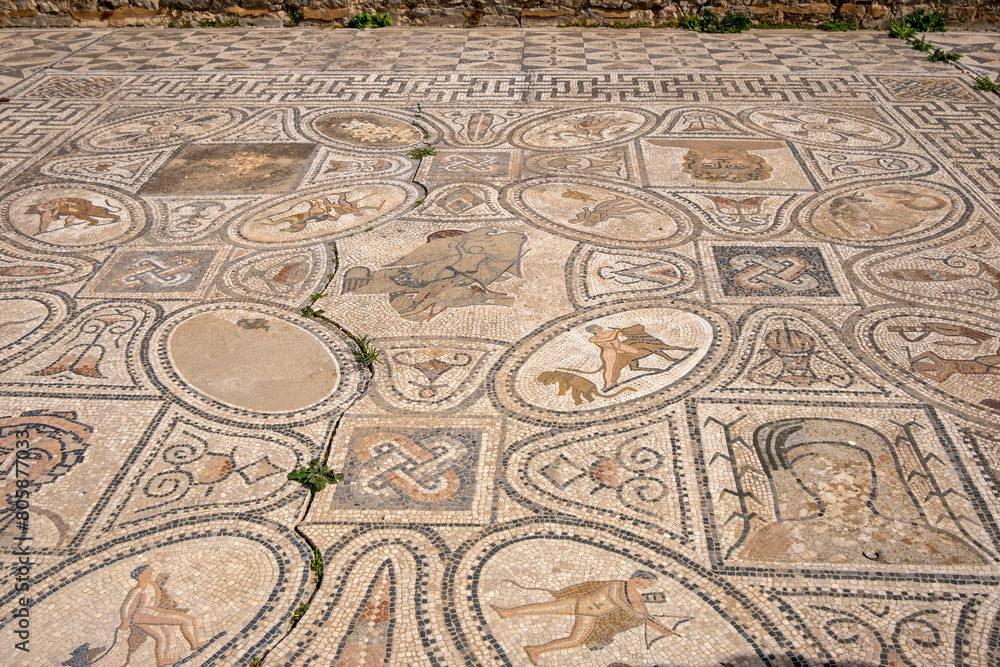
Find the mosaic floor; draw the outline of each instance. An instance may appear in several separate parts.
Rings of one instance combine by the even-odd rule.
[[[5,503],[0,515],[0,631],[5,666],[246,665],[399,665],[662,667],[789,665],[977,667],[1000,663],[1000,98],[972,89],[972,73],[1000,76],[1000,35],[964,33],[933,37],[967,56],[956,69],[876,33],[760,32],[718,37],[673,31],[348,30],[6,31],[0,37],[0,310],[0,445]],[[286,474],[325,457],[345,478],[314,496]],[[382,358],[373,375],[355,360],[352,336],[370,336]],[[320,291],[316,304],[336,325],[300,315]],[[436,154],[415,161],[407,153],[430,145]],[[311,604],[293,628],[293,610]]]

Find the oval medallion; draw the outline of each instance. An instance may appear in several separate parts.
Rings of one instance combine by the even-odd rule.
[[[624,141],[636,137],[652,128],[657,119],[653,113],[638,109],[602,108],[560,111],[533,118],[515,129],[511,137],[511,143],[531,149],[570,149]]]
[[[516,418],[546,424],[582,425],[638,412],[679,398],[703,380],[705,374],[718,360],[720,348],[729,342],[728,327],[719,316],[690,306],[658,300],[637,302],[629,306],[616,305],[593,308],[554,320],[523,340],[494,370],[491,376],[493,396],[499,407]]]
[[[134,115],[108,124],[93,131],[80,142],[81,147],[101,152],[114,151],[130,151],[188,143],[232,126],[242,117],[238,111],[217,109],[193,108],[153,112]]]
[[[266,202],[247,213],[240,213],[238,226],[233,230],[236,240],[249,241],[268,245],[293,243],[321,237],[336,237],[353,229],[370,227],[377,219],[381,222],[416,199],[416,190],[410,184],[356,183],[351,184],[327,185]]]
[[[306,420],[338,409],[359,370],[350,357],[348,343],[328,327],[300,318],[292,320],[281,310],[264,306],[245,307],[238,304],[205,304],[176,314],[154,333],[151,349],[159,351],[154,366],[157,377],[168,385],[172,393],[204,411],[252,420],[254,415],[261,416],[269,423]]]
[[[912,309],[891,307],[877,311],[861,318],[849,329],[855,343],[868,363],[888,376],[897,378],[896,383],[901,389],[923,401],[944,406],[968,419],[1000,423],[1000,393],[996,379],[1000,371],[1000,322],[968,312],[948,311],[917,311]]]
[[[963,218],[966,208],[963,198],[956,192],[942,185],[925,181],[910,180],[906,181],[856,184],[826,191],[805,202],[792,217],[801,221],[804,228],[815,236],[841,243],[867,246],[880,245],[891,245],[931,235],[955,224]]]
[[[398,149],[415,146],[421,142],[424,138],[420,128],[414,125],[412,120],[408,121],[388,114],[360,111],[341,111],[319,116],[312,120],[312,127],[321,140],[325,139],[354,148],[381,149]]]
[[[899,145],[903,141],[897,133],[879,124],[844,113],[796,108],[772,108],[748,111],[741,114],[741,121],[768,134],[800,143],[832,148],[887,148]]]
[[[696,218],[689,209],[676,202],[654,194],[624,185],[594,185],[592,181],[551,178],[516,183],[503,192],[503,202],[522,214],[530,221],[546,231],[569,238],[607,247],[647,249],[651,246],[673,245],[686,239]]]
[[[34,247],[49,248],[53,246],[81,249],[99,248],[112,242],[121,243],[135,236],[145,224],[146,217],[140,205],[128,196],[107,188],[72,184],[63,186],[40,186],[15,193],[0,208],[0,215]]]

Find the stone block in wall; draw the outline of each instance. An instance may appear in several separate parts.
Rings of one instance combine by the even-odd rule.
[[[632,7],[631,3],[630,3],[625,0],[592,0],[589,4],[590,7],[597,10],[624,10],[626,11]]]
[[[513,13],[509,8],[497,7],[495,12],[485,13],[481,18],[478,24],[479,27],[488,27],[492,28],[507,27],[517,27],[521,24],[517,14]]]
[[[302,10],[305,20],[312,20],[328,22],[344,19],[348,16],[349,12],[348,7],[307,7]]]
[[[22,15],[14,16],[17,12],[0,13],[0,27],[27,28],[57,28],[74,26],[76,22],[71,16],[63,14],[58,15],[42,14],[36,10],[20,10]]]
[[[783,18],[782,12],[784,5],[755,5],[747,8],[750,16],[757,21],[764,20],[775,22],[780,22]]]
[[[152,17],[157,13],[153,10],[139,7],[121,6],[115,10],[107,20],[108,24],[114,27],[119,27],[143,25],[146,20]]]
[[[572,22],[576,16],[576,12],[570,9],[550,6],[542,8],[523,8],[520,15],[521,25],[525,27],[540,26],[552,26]]]
[[[460,7],[449,7],[437,10],[424,7],[420,7],[409,10],[408,17],[414,24],[433,27],[461,27],[465,25],[467,20],[465,15]]]
[[[818,19],[822,20],[833,16],[836,9],[834,5],[827,3],[811,3],[801,5],[787,6],[782,9],[783,14],[795,18]]]
[[[265,15],[269,13],[269,6],[265,5],[262,7],[252,7],[250,8],[237,5],[231,5],[225,9],[226,13],[233,15],[240,18],[257,18]]]
[[[676,5],[672,4],[663,7],[654,14],[652,20],[656,24],[677,21],[684,15],[683,11]]]
[[[627,21],[630,17],[630,12],[626,10],[612,9],[596,9],[592,10],[603,19],[606,21]]]
[[[286,13],[282,11],[272,14],[267,14],[255,17],[250,16],[238,18],[240,27],[254,27],[275,28],[284,26],[288,19]]]
[[[212,4],[212,0],[160,0],[161,7],[172,9],[176,9],[190,11],[204,11],[209,9]]]

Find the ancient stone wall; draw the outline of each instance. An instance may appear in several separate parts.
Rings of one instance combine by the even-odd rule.
[[[778,24],[813,25],[835,17],[857,21],[865,27],[883,27],[887,22],[916,9],[945,12],[952,28],[1000,30],[1000,0],[866,0],[827,2],[802,2],[774,0],[0,0],[0,27],[126,26],[197,27],[202,20],[246,26],[275,27],[294,24],[335,27],[345,26],[350,17],[360,12],[389,12],[395,25],[447,27],[522,27],[564,25],[581,22],[606,24],[646,22],[659,25],[707,8],[718,13],[732,10],[745,12],[755,20]]]

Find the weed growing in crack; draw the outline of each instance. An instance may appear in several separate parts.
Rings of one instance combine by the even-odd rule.
[[[323,567],[324,565],[322,556],[318,549],[313,548],[313,557],[310,563],[310,568],[313,573],[313,581],[317,586],[321,583],[323,576]]]
[[[414,120],[411,124],[420,130],[423,136],[423,145],[408,152],[408,156],[412,159],[421,161],[423,157],[436,155],[434,148],[428,141],[430,134],[428,130],[421,124],[419,120]],[[422,119],[422,109],[418,103],[417,112],[413,115],[417,119]]]
[[[889,25],[889,33],[890,37],[908,41],[914,38],[917,34],[917,30],[904,22],[894,22]]]
[[[354,353],[357,360],[366,366],[370,367],[375,364],[382,363],[380,356],[382,351],[378,348],[372,346],[370,339],[367,335],[362,335],[355,339],[358,349]]]
[[[251,661],[247,663],[247,667],[262,667],[262,660],[259,656],[255,656]]]
[[[320,464],[319,459],[312,459],[308,465],[297,469],[287,474],[287,479],[298,482],[308,488],[314,494],[324,489],[327,484],[334,484],[342,478],[342,474],[332,472],[326,464]]]
[[[974,88],[978,90],[990,92],[1000,95],[1000,84],[992,81],[989,76],[983,76],[981,77],[976,77]]]
[[[926,60],[933,62],[947,62],[956,61],[963,56],[953,51],[939,49],[922,37],[918,37],[918,33],[937,32],[946,32],[946,20],[942,12],[927,13],[923,10],[918,10],[903,17],[901,21],[889,24],[889,35],[894,38],[903,39],[914,49],[923,52],[930,52]]]
[[[423,138],[422,146],[414,149],[407,153],[410,158],[418,161],[417,167],[413,172],[412,182],[418,185],[423,189],[425,197],[420,198],[414,203],[412,208],[414,209],[423,204],[428,191],[426,186],[416,180],[416,176],[424,157],[436,155],[434,147],[429,143],[430,133],[421,123],[419,119],[423,119],[422,109],[419,103],[417,105],[417,112],[414,114],[415,120],[411,123],[422,132]]]
[[[928,55],[926,60],[933,62],[946,62],[957,61],[963,56],[950,50],[943,50],[938,48],[934,48],[933,52]]]
[[[293,612],[292,616],[289,622],[291,628],[294,628],[304,615],[310,606],[308,603],[300,603]]]
[[[425,141],[423,146],[414,149],[408,152],[408,156],[412,159],[416,160],[420,160],[425,157],[437,155],[435,149]]]
[[[424,140],[428,139],[430,135],[428,131],[422,126],[420,122],[414,120],[411,125],[415,126],[422,132]],[[417,114],[416,117],[418,118],[422,118],[422,115]]]
[[[310,295],[310,303],[302,309],[301,316],[318,319],[337,328],[357,345],[358,349],[354,352],[355,358],[373,372],[373,364],[382,363],[380,357],[381,351],[371,345],[370,339],[367,335],[357,336],[345,330],[330,318],[325,315],[325,309],[317,309],[313,307],[318,301],[326,296],[326,292],[335,276],[339,265],[339,254],[335,244],[331,244],[333,257],[333,270],[327,276],[327,281],[319,292]],[[374,227],[368,227],[365,231],[372,231]],[[297,473],[306,469],[300,469]],[[290,474],[289,479],[293,479]]]

